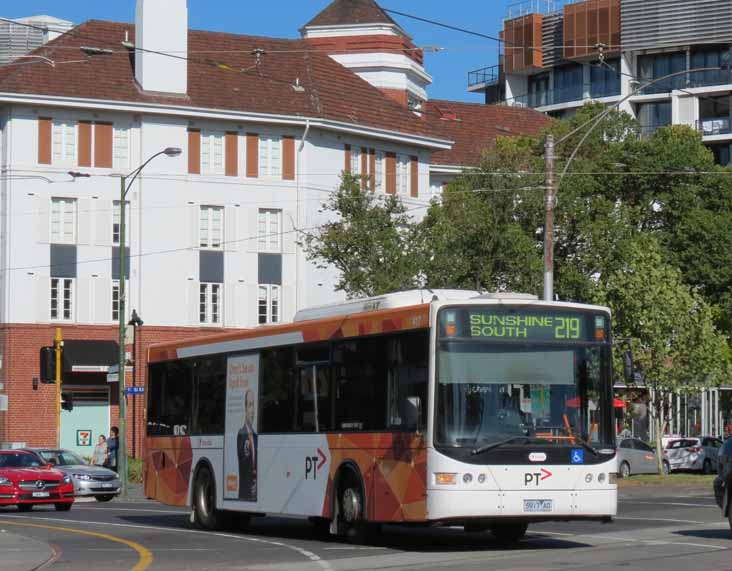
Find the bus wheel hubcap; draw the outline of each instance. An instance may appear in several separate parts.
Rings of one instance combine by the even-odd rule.
[[[357,493],[352,488],[348,488],[343,495],[343,513],[344,519],[348,522],[353,522],[357,520],[360,514],[360,501]]]

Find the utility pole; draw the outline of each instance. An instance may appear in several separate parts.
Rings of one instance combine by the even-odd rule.
[[[556,201],[555,171],[554,134],[547,134],[545,144],[545,214],[544,237],[544,301],[552,301],[554,296],[554,280],[553,276],[554,262],[554,213]]]
[[[126,206],[125,201],[127,190],[126,183],[128,178],[123,175],[120,179],[121,187],[119,216],[120,221],[119,256],[119,297],[118,304],[119,312],[118,316],[119,338],[118,383],[119,417],[118,424],[119,432],[117,438],[117,470],[120,477],[121,489],[122,498],[127,498],[128,477],[127,466],[127,442],[126,420],[125,367],[126,363],[125,346],[125,295],[126,267],[125,263],[126,251]]]
[[[62,331],[60,327],[57,327],[55,333],[54,345],[55,351],[55,365],[56,409],[56,420],[57,446],[61,448],[61,401],[62,389],[61,385],[62,379],[62,352],[63,346]]]

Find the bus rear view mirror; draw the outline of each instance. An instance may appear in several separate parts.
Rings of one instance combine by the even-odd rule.
[[[627,384],[633,383],[634,379],[634,363],[633,356],[631,351],[627,351],[623,353],[623,366],[624,378]]]
[[[404,423],[407,429],[414,430],[419,433],[421,433],[423,428],[422,423],[422,402],[420,396],[410,396],[405,399],[403,415]]]

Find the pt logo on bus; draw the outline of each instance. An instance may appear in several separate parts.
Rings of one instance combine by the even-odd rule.
[[[542,480],[543,481],[551,477],[554,474],[545,468],[541,468],[539,472],[532,473],[528,472],[524,474],[524,485],[526,486],[535,485],[537,488]]]
[[[317,455],[313,456],[305,456],[305,478],[306,480],[310,479],[315,480],[317,479],[317,473],[327,461],[327,457],[319,447],[317,450]]]

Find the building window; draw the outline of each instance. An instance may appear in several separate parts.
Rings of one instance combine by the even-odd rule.
[[[377,150],[375,153],[375,188],[376,192],[385,192],[384,179],[384,170],[385,152]]]
[[[361,153],[360,149],[356,147],[352,147],[350,156],[351,158],[350,173],[354,176],[358,176],[365,173],[361,173]]]
[[[116,127],[114,129],[113,150],[114,168],[129,168],[129,129]]]
[[[259,142],[259,177],[280,177],[282,169],[281,138],[277,136],[261,136]]]
[[[199,246],[202,248],[221,249],[223,241],[223,226],[224,208],[213,206],[201,206],[199,220]]]
[[[609,60],[603,65],[596,63],[590,66],[590,94],[592,98],[598,98],[619,95],[621,90],[620,77],[620,61],[616,59]]]
[[[578,64],[574,65],[569,65],[555,68],[553,97],[551,97],[551,103],[554,104],[572,101],[582,100],[584,88],[583,69],[582,65]]]
[[[114,201],[113,206],[112,243],[114,245],[119,245],[120,243],[121,230],[120,211],[120,201]],[[129,228],[130,216],[130,203],[126,200],[125,207],[125,211],[126,227]],[[129,233],[127,233],[125,241],[126,245],[129,243]]]
[[[225,170],[225,157],[224,132],[207,132],[202,134],[201,139],[201,171],[206,174],[224,174]]]
[[[222,284],[216,283],[201,283],[199,291],[199,320],[201,324],[209,324],[216,325],[221,323],[222,291]]]
[[[648,82],[664,76],[683,71],[687,69],[687,61],[686,52],[678,52],[674,53],[669,53],[638,56],[638,75],[642,82]],[[681,74],[677,76],[669,78],[649,86],[643,89],[643,94],[662,93],[685,87],[687,82],[686,74]]]
[[[53,124],[52,141],[53,165],[59,165],[76,166],[77,158],[76,150],[77,146],[76,123],[73,121],[66,121],[54,120]]]
[[[57,198],[55,197],[51,199],[51,214],[50,218],[51,228],[51,242],[56,243],[75,243],[76,237],[76,199],[68,198]]]
[[[410,178],[410,159],[409,155],[397,154],[397,167],[396,190],[398,195],[408,195],[410,192],[409,186]]]
[[[729,69],[731,56],[730,51],[728,47],[707,47],[693,50],[691,56],[691,69],[720,67],[724,69],[699,72],[693,72],[689,74],[689,87],[698,87],[714,85],[722,85],[732,83],[732,71]]]
[[[112,321],[116,323],[119,319],[120,303],[120,288],[119,290],[120,280],[112,280]],[[129,282],[127,279],[125,282],[125,290],[129,292]]]
[[[669,100],[664,102],[659,102],[640,104],[637,109],[637,116],[641,126],[641,131],[643,136],[650,136],[658,129],[665,126],[671,125],[672,114],[671,103]]]
[[[276,253],[281,252],[281,218],[282,214],[281,210],[273,209],[260,209],[258,213],[258,248],[260,252],[272,252]]]
[[[51,278],[50,305],[50,314],[51,320],[68,321],[73,321],[73,302],[74,278]]]
[[[280,296],[281,286],[270,284],[265,285],[259,285],[258,292],[258,324],[271,324],[280,322],[281,317],[280,312]]]
[[[528,101],[526,102],[520,99],[516,99],[515,103],[526,105],[527,103],[529,107],[538,107],[548,105],[550,100],[550,91],[549,86],[550,78],[548,73],[538,75],[529,77],[528,82]]]

